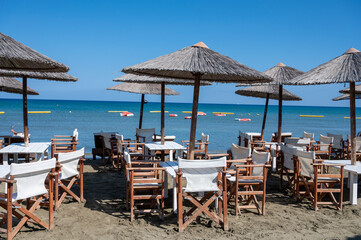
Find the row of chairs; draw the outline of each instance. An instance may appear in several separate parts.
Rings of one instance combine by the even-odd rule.
[[[0,214],[1,218],[0,225],[6,225],[6,228],[0,228],[0,231],[7,233],[7,239],[13,239],[23,226],[29,222],[35,223],[47,229],[52,229],[54,226],[53,214],[68,196],[79,202],[83,201],[83,169],[85,160],[84,155],[84,148],[77,151],[70,151],[63,149],[56,153],[51,153],[57,157],[40,161],[17,164],[13,163],[10,166],[10,173],[8,177],[0,180],[5,186],[5,192],[0,194],[0,206],[5,211]],[[47,208],[49,212],[47,223],[34,213],[41,206]],[[77,195],[73,190],[74,185],[79,185],[79,194]],[[13,221],[13,217],[17,218],[17,221]]]

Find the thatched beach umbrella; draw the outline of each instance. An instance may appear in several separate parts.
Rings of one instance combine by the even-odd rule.
[[[350,100],[350,94],[344,94],[340,96],[332,99],[334,101],[346,100]],[[355,97],[355,99],[361,99],[361,94],[356,94]]]
[[[6,70],[0,69],[0,76],[7,76],[22,77],[23,79],[22,87],[23,91],[23,112],[24,134],[24,140],[25,146],[27,146],[29,142],[28,133],[29,133],[28,126],[28,120],[27,99],[27,93],[28,92],[23,89],[27,89],[27,78],[50,80],[58,81],[73,82],[77,81],[78,79],[66,73],[60,72],[62,73],[50,72],[42,72],[22,71],[18,71]]]
[[[166,84],[173,85],[194,85],[194,80],[178,79],[167,78],[161,77],[157,77],[142,75],[129,74],[125,74],[113,80],[117,82],[120,81],[124,82],[141,83],[156,84],[156,85],[160,84],[161,86],[161,143],[164,144],[165,138],[165,132],[164,128],[165,124],[165,113],[164,109],[165,99],[165,86]],[[201,83],[201,85],[211,85],[211,83],[206,81]]]
[[[23,92],[22,83],[15,79],[16,78],[6,77],[0,77],[0,91],[11,93],[22,94]],[[39,93],[29,87],[27,87],[27,94],[30,95],[39,95]]]
[[[50,72],[66,72],[70,69],[63,64],[53,60],[46,56],[30,48],[8,36],[0,32],[0,69],[9,70],[34,71],[39,72],[39,71]]]
[[[270,84],[266,84],[262,86],[254,86],[242,89],[237,90],[235,93],[239,95],[254,97],[262,98],[266,98],[265,108],[263,118],[261,134],[261,138],[263,141],[265,125],[266,121],[268,106],[269,99],[279,100],[279,91],[280,85]],[[285,89],[283,89],[282,92],[282,99],[288,101],[298,101],[302,100],[301,98]]]
[[[140,130],[142,128],[143,116],[144,103],[145,99],[145,94],[161,95],[162,91],[161,90],[161,84],[151,84],[131,83],[122,83],[115,86],[107,88],[107,90],[113,90],[127,92],[141,94],[141,104],[140,113],[139,126]],[[165,95],[178,95],[181,94],[169,88],[165,87]]]
[[[235,83],[246,82],[251,84],[254,83],[271,82],[272,79],[255,70],[244,65],[226,56],[220,54],[208,48],[202,41],[192,46],[187,47],[167,55],[164,55],[148,61],[132,66],[124,68],[122,71],[126,73],[133,73],[141,75],[147,75],[173,78],[192,79],[194,80],[194,87],[190,141],[189,158],[194,159],[194,153],[198,106],[199,94],[199,89],[201,81],[205,81],[229,83]]]
[[[297,85],[311,85],[320,84],[343,83],[350,82],[350,120],[351,130],[350,128],[351,136],[351,161],[354,166],[356,163],[356,128],[355,105],[355,82],[361,82],[361,52],[353,48],[351,48],[344,53],[344,54],[333,59],[319,66],[296,78],[289,82],[288,84]]]
[[[282,134],[282,111],[283,89],[283,85],[285,84],[292,79],[302,74],[303,74],[303,72],[294,68],[287,66],[284,64],[280,62],[275,66],[265,71],[264,74],[265,74],[273,78],[274,80],[273,84],[279,85],[278,102],[278,137],[277,141],[279,146],[281,144]]]
[[[355,85],[355,94],[361,94],[361,84],[357,85]],[[349,94],[350,92],[350,88],[347,88],[339,91],[340,93]]]

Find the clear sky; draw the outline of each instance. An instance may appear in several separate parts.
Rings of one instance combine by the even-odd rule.
[[[42,0],[0,0],[0,31],[36,50],[71,67],[70,74],[79,78],[78,83],[66,83],[29,79],[29,86],[39,91],[41,95],[30,98],[41,99],[62,99],[136,101],[140,99],[140,95],[106,90],[105,89],[116,84],[111,80],[123,74],[119,71],[124,67],[142,62],[180,49],[203,40],[212,49],[260,71],[264,71],[280,62],[303,71],[307,71],[340,55],[351,47],[361,50],[361,0],[311,0],[295,1],[257,0],[213,1],[177,0],[159,1],[155,0],[123,1],[116,0],[88,1],[60,0],[56,1]],[[313,86],[289,86],[285,88],[304,98],[302,102],[284,104],[341,106],[348,106],[348,101],[332,102],[332,98],[338,96],[338,91],[346,86],[341,84]],[[201,88],[200,102],[225,103],[264,104],[264,99],[242,97],[234,94],[236,84],[215,84],[214,86]],[[193,87],[169,86],[182,94],[179,96],[167,97],[165,101],[176,102],[192,102]],[[22,96],[0,93],[5,98],[19,98]],[[149,101],[160,101],[160,96],[148,96]]]

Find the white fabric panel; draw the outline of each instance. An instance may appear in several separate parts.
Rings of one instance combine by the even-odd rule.
[[[303,132],[303,138],[306,139],[306,138],[313,139],[314,137],[314,133]]]
[[[232,155],[232,159],[245,159],[251,156],[251,148],[242,147],[232,143],[231,151]],[[244,164],[242,163],[232,163],[230,167],[230,168],[234,169],[235,167],[235,165]]]
[[[219,191],[218,185],[217,181],[219,172],[226,166],[226,157],[221,157],[223,158],[208,160],[187,160],[178,158],[178,168],[182,170],[183,175],[187,181],[187,185],[184,191],[189,192],[200,192],[215,191]]]
[[[14,180],[16,180],[16,187],[17,191],[14,195],[14,201],[28,198],[44,194],[48,192],[45,186],[45,182],[46,178],[51,170],[51,169],[55,168],[56,163],[56,159],[53,158],[49,160],[18,164],[12,163],[10,167],[10,175],[14,176]]]
[[[295,150],[295,154],[298,158],[300,160],[301,170],[301,174],[305,176],[307,176],[313,178],[313,164],[312,166],[313,161],[315,158],[315,152],[310,152]]]
[[[209,135],[205,135],[203,132],[201,135],[201,142],[204,143],[208,143],[209,141]],[[203,151],[205,149],[205,145],[202,144],[200,147]]]
[[[77,142],[78,140],[78,132],[76,128],[73,132],[73,137],[74,137]]]
[[[302,148],[300,148],[290,145],[284,146],[286,145],[281,145],[281,150],[283,154],[284,160],[284,167],[288,168],[286,169],[294,170],[294,164],[293,157],[295,154],[295,150],[297,149],[302,150]]]
[[[126,163],[129,167],[131,164],[131,157],[127,149],[124,151],[124,158],[126,162]],[[129,171],[127,168],[126,175],[128,182],[130,179]]]
[[[320,144],[328,144],[328,145],[333,143],[333,137],[330,137],[324,136],[320,134],[320,138],[319,140]],[[328,148],[330,147],[326,146],[320,146],[320,150],[323,151],[328,151]]]
[[[333,144],[332,148],[338,149],[342,150],[343,148],[343,135],[341,134],[335,134],[327,133],[327,137],[333,137]]]
[[[360,153],[361,151],[361,137],[356,137],[356,152]]]
[[[254,150],[252,154],[252,161],[254,165],[265,165],[270,159],[270,153],[268,152],[259,152],[255,150]],[[263,168],[259,167],[254,167],[253,170],[252,175],[255,176],[262,176],[263,174]]]
[[[150,143],[153,142],[153,137],[155,134],[155,128],[147,129],[141,129],[137,128],[136,131],[136,136],[139,137],[143,137],[145,138],[144,142],[146,143]]]
[[[59,153],[58,156],[58,162],[62,165],[60,179],[66,179],[75,176],[79,174],[78,170],[78,166],[80,159],[84,156],[85,152],[84,148],[81,149],[76,151],[65,153]]]

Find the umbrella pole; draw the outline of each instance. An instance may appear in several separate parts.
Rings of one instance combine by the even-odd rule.
[[[264,133],[266,120],[268,107],[269,98],[269,94],[267,92],[267,95],[266,100],[264,113],[262,126],[261,137],[262,142],[264,138]]]
[[[356,165],[356,126],[355,99],[355,82],[350,82],[350,117],[351,135],[351,161],[352,165]]]
[[[279,148],[281,143],[282,137],[282,100],[283,88],[283,84],[279,85],[279,95],[278,118],[278,137],[277,141]]]
[[[165,132],[164,128],[165,124],[165,111],[164,107],[165,101],[165,82],[161,83],[161,144],[164,144],[165,138]]]
[[[144,94],[142,94],[141,99],[141,103],[140,114],[139,125],[139,129],[143,128],[142,127],[143,116],[144,104],[144,96],[145,98]]]
[[[197,73],[194,75],[195,77],[194,91],[193,100],[192,113],[191,124],[190,141],[189,146],[189,150],[188,159],[194,159],[195,138],[196,134],[197,118],[198,107],[199,95],[200,84],[201,74],[199,73]]]
[[[27,77],[23,77],[23,114],[24,132],[24,139],[25,147],[28,147],[29,142],[28,125],[28,118],[27,101]]]

